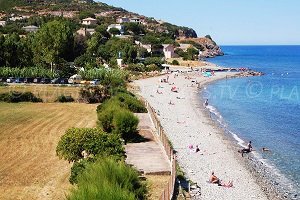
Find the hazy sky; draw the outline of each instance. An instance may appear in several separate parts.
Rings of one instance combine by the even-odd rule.
[[[178,25],[187,26],[192,28],[197,32],[198,36],[202,36],[210,34],[218,44],[296,44],[300,45],[300,0],[97,0],[117,7],[121,7],[127,10],[166,21]]]

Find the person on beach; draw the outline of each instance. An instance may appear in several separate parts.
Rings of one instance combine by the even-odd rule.
[[[250,140],[249,143],[248,143],[246,148],[243,149],[239,152],[242,154],[242,158],[244,153],[249,153],[253,150],[252,146],[252,142]]]
[[[217,184],[219,186],[229,187],[233,187],[233,181],[228,181],[228,182],[227,184],[222,181],[216,176],[215,177],[214,173],[213,171],[209,180],[210,183]]]
[[[170,105],[175,105],[175,103],[173,103],[170,99],[169,104]]]
[[[206,108],[208,105],[208,99],[206,99],[204,104]]]
[[[196,146],[195,153],[199,152],[200,150],[197,144]]]

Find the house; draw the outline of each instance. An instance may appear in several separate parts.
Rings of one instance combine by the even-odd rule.
[[[134,17],[136,18],[130,18],[130,22],[135,23],[139,23],[137,24],[141,23],[141,22],[140,18]]]
[[[148,53],[151,53],[152,52],[152,48],[151,45],[147,45],[146,43],[146,45],[142,44],[140,46],[146,49]]]
[[[27,32],[34,32],[38,31],[39,27],[31,25],[32,26],[26,26],[21,28],[23,29]]]
[[[95,33],[95,29],[81,28],[77,31],[76,32],[77,34],[85,36],[92,35]]]
[[[4,27],[6,25],[6,21],[0,21],[0,26]]]
[[[97,20],[93,18],[89,17],[90,18],[86,18],[82,20],[82,24],[85,25],[96,25],[97,24]]]
[[[171,44],[165,44],[161,45],[163,46],[163,54],[164,52],[165,59],[172,58],[175,56],[174,50],[174,46]]]
[[[182,49],[185,53],[186,52],[188,48],[193,48],[197,49],[191,44],[186,44],[180,43],[180,46],[178,48]]]
[[[122,17],[117,19],[117,23],[121,23],[119,24],[124,23],[130,22],[130,19],[127,17]]]
[[[108,26],[107,30],[108,32],[111,28],[115,28],[119,30],[121,34],[124,34],[124,26],[120,24],[112,24]]]

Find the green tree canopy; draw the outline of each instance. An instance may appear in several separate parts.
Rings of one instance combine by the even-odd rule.
[[[74,40],[72,31],[70,25],[67,21],[59,20],[54,20],[43,25],[39,31],[35,34],[33,40],[33,44],[34,62],[39,65],[58,63],[60,59],[70,60],[72,53]]]
[[[124,156],[124,148],[122,147],[122,143],[119,136],[115,134],[108,134],[104,132],[99,129],[93,128],[69,128],[66,132],[61,138],[56,148],[56,152],[59,157],[69,161],[77,161],[83,158],[82,152],[85,151],[90,155],[95,156],[105,156],[109,155],[116,156]]]

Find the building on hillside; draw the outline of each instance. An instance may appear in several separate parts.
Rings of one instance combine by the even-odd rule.
[[[135,18],[130,18],[130,22],[135,23],[136,23],[140,24],[141,22],[140,18],[134,17]]]
[[[165,44],[161,45],[163,46],[163,54],[164,52],[165,59],[172,58],[175,56],[174,50],[174,46],[171,44]]]
[[[146,45],[148,44],[145,45],[140,43],[140,46],[146,49],[148,53],[151,53],[152,52],[152,48],[151,45]]]
[[[90,18],[86,18],[82,20],[82,24],[85,25],[96,25],[97,24],[97,20],[93,18],[89,17]]]
[[[188,48],[193,48],[198,49],[191,44],[185,44],[181,43],[178,45],[181,45],[177,48],[184,50],[182,51],[186,52]]]
[[[31,25],[29,26],[22,27],[22,29],[23,29],[27,32],[37,32],[39,29],[39,27]]]
[[[0,21],[0,26],[4,27],[6,25],[6,21]]]
[[[121,34],[124,34],[124,26],[120,24],[112,24],[108,26],[107,30],[108,32],[111,28],[115,28],[119,30]]]
[[[122,17],[117,19],[117,23],[121,23],[119,24],[124,23],[130,22],[130,19],[127,17]]]
[[[85,36],[93,35],[95,33],[95,29],[81,28],[75,32],[80,35]]]

